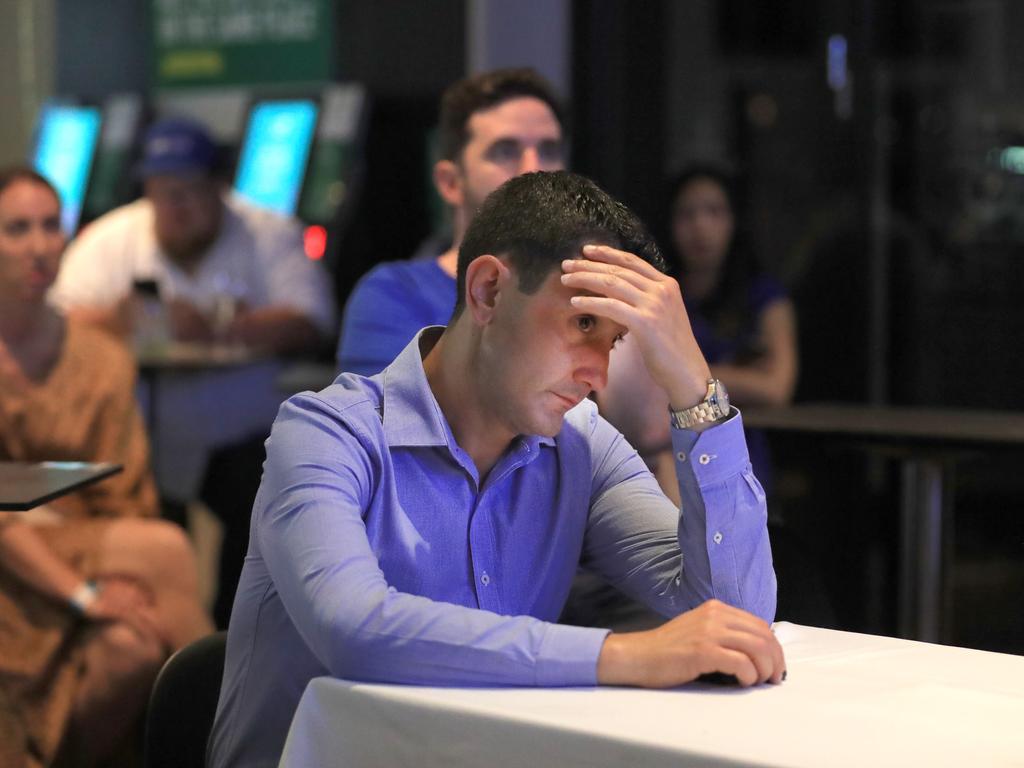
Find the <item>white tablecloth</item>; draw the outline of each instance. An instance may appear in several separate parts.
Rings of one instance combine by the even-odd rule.
[[[667,691],[608,688],[586,689],[448,689],[361,684],[327,678],[313,679],[304,694],[291,727],[281,764],[287,768],[317,766],[397,768],[401,766],[524,766],[750,766],[1024,766],[1024,657],[812,628],[780,622],[775,629],[786,650],[788,678],[782,685],[748,689],[698,684]]]

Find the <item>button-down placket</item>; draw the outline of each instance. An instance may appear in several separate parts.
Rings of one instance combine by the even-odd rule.
[[[478,607],[498,613],[504,613],[500,580],[501,566],[494,526],[496,510],[492,504],[508,504],[508,499],[500,493],[501,486],[519,469],[535,460],[539,453],[541,443],[551,442],[545,438],[519,438],[499,460],[488,475],[478,496],[470,518],[469,531],[470,560],[473,571]]]

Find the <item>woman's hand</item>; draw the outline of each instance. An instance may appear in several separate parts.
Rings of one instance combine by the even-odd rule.
[[[96,600],[87,606],[83,614],[86,619],[97,622],[110,621],[123,622],[133,627],[144,636],[159,636],[154,607],[155,603],[152,593],[137,581],[128,577],[116,575],[108,575],[97,579],[98,594]]]

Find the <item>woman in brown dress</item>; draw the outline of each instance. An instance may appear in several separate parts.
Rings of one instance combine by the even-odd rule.
[[[6,766],[93,765],[109,759],[132,733],[157,671],[171,652],[211,630],[199,600],[194,556],[186,537],[178,527],[155,519],[156,495],[149,472],[146,440],[133,395],[134,367],[128,352],[101,332],[69,323],[46,303],[46,292],[55,277],[64,245],[57,194],[46,180],[26,168],[0,171],[0,460],[38,461],[43,460],[113,461],[125,465],[122,473],[29,513],[0,513],[0,764]]]

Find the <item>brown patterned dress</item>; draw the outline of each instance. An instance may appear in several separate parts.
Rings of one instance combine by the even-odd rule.
[[[156,492],[149,473],[147,441],[134,397],[134,364],[126,350],[98,330],[69,323],[58,360],[44,380],[31,385],[0,373],[0,460],[114,461],[124,465],[124,472],[48,505],[61,516],[59,523],[37,529],[52,549],[87,579],[103,570],[99,558],[100,541],[112,518],[156,514]],[[0,561],[0,766],[38,766],[51,764],[65,732],[82,670],[81,641],[85,628],[67,607],[43,596],[6,571]],[[0,525],[11,521],[16,513],[0,514]]]

